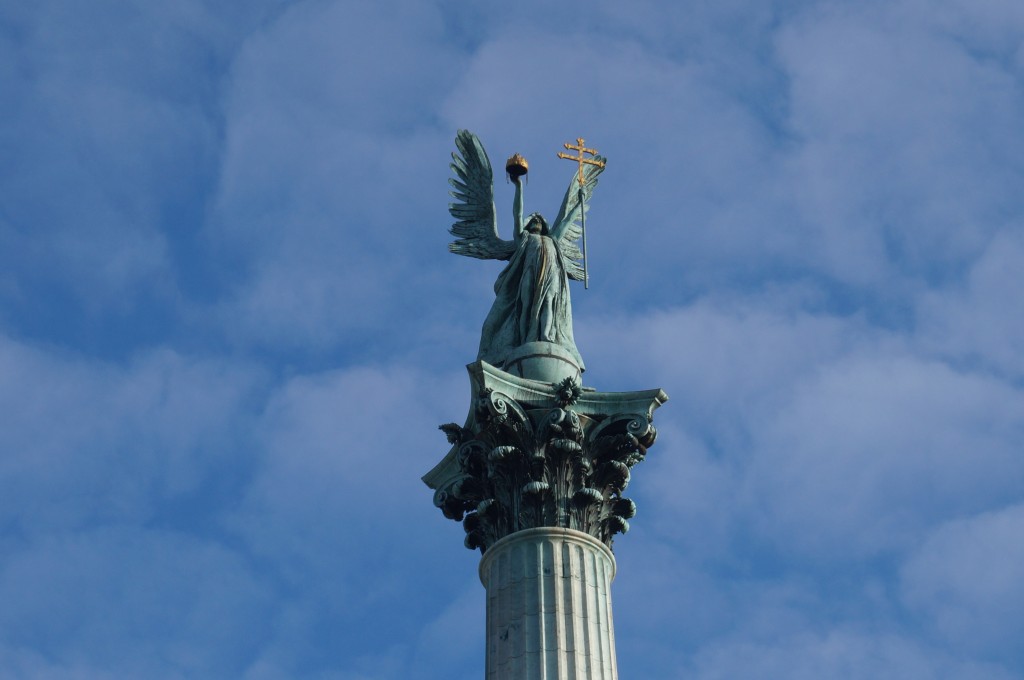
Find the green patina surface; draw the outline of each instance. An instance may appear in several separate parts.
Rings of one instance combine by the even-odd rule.
[[[494,286],[495,300],[483,326],[477,360],[468,366],[471,385],[471,408],[463,426],[453,423],[441,426],[452,445],[445,457],[422,479],[434,492],[434,503],[448,518],[464,523],[466,547],[483,551],[505,536],[532,527],[560,527],[584,531],[611,547],[613,535],[626,532],[637,507],[624,494],[633,466],[643,460],[658,434],[652,422],[654,411],[669,398],[661,389],[607,394],[582,386],[583,363],[573,337],[569,280],[583,280],[579,246],[580,221],[603,165],[582,167],[582,188],[575,174],[552,226],[537,213],[524,218],[522,177],[512,176],[515,189],[513,241],[499,238],[493,198],[493,175],[490,162],[477,136],[463,130],[458,133],[451,166],[454,172],[451,211],[453,218],[451,252],[479,258],[509,260]]]
[[[494,286],[495,300],[483,326],[477,359],[501,368],[511,368],[513,355],[527,343],[548,343],[561,350],[558,355],[566,354],[579,375],[585,368],[574,341],[569,279],[583,280],[579,243],[582,218],[603,166],[587,166],[583,173],[582,190],[574,174],[555,220],[550,224],[537,212],[524,218],[524,189],[521,175],[510,177],[515,185],[513,212],[513,240],[500,239],[494,203],[492,166],[480,140],[470,132],[461,130],[456,137],[457,153],[453,153],[451,167],[455,175],[451,180],[453,201],[448,208],[456,221],[449,231],[458,238],[450,245],[451,252],[478,258],[507,260],[508,264],[499,276]],[[529,365],[516,370],[527,377],[546,379],[558,377],[545,371],[536,374]]]
[[[654,411],[669,398],[661,389],[610,394],[580,387],[571,377],[554,384],[519,378],[479,360],[468,367],[471,385],[471,409],[463,427],[453,423],[441,426],[452,445],[446,456],[422,479],[435,492],[434,503],[450,519],[464,521],[466,547],[483,551],[502,537],[520,530],[541,527],[563,527],[587,532],[610,547],[613,535],[628,531],[628,521],[635,513],[635,504],[623,495],[628,484],[633,466],[643,460],[658,434],[652,422]]]

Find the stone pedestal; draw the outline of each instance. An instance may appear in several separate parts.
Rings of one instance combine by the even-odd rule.
[[[565,349],[554,343],[537,341],[526,343],[509,354],[504,363],[504,371],[521,378],[550,383],[558,383],[567,378],[571,378],[576,384],[582,381],[582,368],[577,360]]]
[[[610,588],[615,572],[615,558],[605,545],[587,534],[569,529],[539,528],[523,530],[501,539],[485,553],[480,564],[480,578],[487,592],[486,651],[486,680],[617,680]]]

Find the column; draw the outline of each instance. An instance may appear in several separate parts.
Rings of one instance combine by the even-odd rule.
[[[588,534],[571,529],[546,527],[519,531],[498,541],[483,555],[478,572],[487,593],[486,650],[486,680],[617,680],[610,586],[615,574],[615,560],[608,547]]]

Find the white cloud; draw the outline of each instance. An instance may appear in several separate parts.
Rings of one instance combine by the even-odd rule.
[[[780,549],[832,560],[856,560],[887,551],[903,552],[919,532],[960,513],[984,510],[1015,498],[1024,479],[1024,468],[1016,454],[1023,423],[1024,394],[990,375],[966,372],[914,355],[915,339],[872,328],[862,318],[843,318],[794,310],[792,296],[760,297],[761,308],[749,300],[703,300],[689,307],[646,317],[623,317],[587,323],[587,336],[602,340],[585,355],[590,365],[605,366],[599,387],[618,389],[663,386],[673,399],[655,416],[656,423],[670,417],[672,437],[663,436],[638,474],[632,492],[650,497],[660,529],[681,537],[700,532],[703,545],[725,546],[736,524],[756,528]]]
[[[951,521],[931,531],[902,569],[902,596],[914,612],[952,648],[1001,660],[1019,663],[1021,659],[1020,641],[1024,635],[1024,541],[1024,504],[1019,504]]]
[[[834,5],[808,12],[779,32],[779,53],[790,79],[789,125],[796,141],[796,152],[788,159],[782,180],[792,193],[799,214],[810,231],[812,264],[843,280],[862,285],[894,285],[901,274],[929,279],[948,276],[980,252],[1005,212],[1024,210],[1017,187],[1021,176],[1008,163],[1007,150],[1024,148],[1018,120],[1024,108],[1024,100],[1013,76],[992,62],[976,56],[958,39],[960,31],[949,25],[940,30],[902,2],[883,5]]]
[[[172,244],[195,226],[178,223],[179,216],[191,214],[185,206],[199,194],[205,166],[216,154],[217,119],[203,97],[218,74],[204,70],[230,49],[232,31],[248,21],[225,21],[196,1],[129,9],[112,2],[93,3],[89,7],[59,2],[41,2],[5,13],[5,32],[0,47],[10,68],[0,71],[6,101],[0,134],[5,150],[4,170],[0,171],[0,191],[4,195],[4,232],[3,267],[16,273],[27,296],[53,285],[93,313],[131,309],[146,292],[172,297],[175,289]]]
[[[756,509],[755,524],[782,548],[803,552],[808,559],[857,560],[904,548],[914,537],[943,519],[996,506],[1018,496],[1024,477],[1024,463],[1018,454],[1020,433],[1024,425],[1024,394],[984,376],[959,373],[942,364],[920,361],[909,356],[860,354],[824,368],[800,386],[793,399],[757,428],[746,485]]]
[[[856,631],[835,630],[826,632],[809,632],[762,642],[727,642],[711,645],[697,655],[694,670],[673,677],[692,677],[704,680],[723,680],[740,677],[756,680],[768,680],[785,677],[794,680],[818,680],[822,678],[864,678],[900,680],[915,678],[971,680],[982,677],[994,680],[1008,680],[1016,676],[999,666],[957,659],[937,649],[927,647],[897,635],[864,633]]]
[[[0,615],[4,644],[0,655],[14,663],[6,669],[25,674],[19,677],[104,677],[105,671],[124,677],[180,678],[230,676],[258,647],[274,617],[268,593],[243,558],[221,546],[183,534],[125,527],[54,535],[34,540],[31,545],[5,557],[0,567],[0,594],[5,604]]]
[[[404,641],[398,668],[407,669],[422,617],[436,617],[439,600],[475,581],[475,557],[462,546],[463,532],[460,525],[445,519],[432,504],[432,493],[419,478],[442,458],[449,446],[437,425],[465,417],[468,378],[458,373],[430,375],[411,367],[392,366],[335,371],[292,378],[275,392],[262,417],[257,434],[261,443],[257,473],[224,525],[258,557],[289,594],[293,614],[281,620],[260,661],[260,668],[320,669],[323,659],[303,657],[303,646],[331,640],[354,665],[358,657],[375,658],[380,652],[376,636],[389,635]],[[334,640],[323,620],[350,631],[343,641]],[[422,592],[424,582],[432,584],[430,594]]]
[[[247,265],[247,281],[241,282],[213,311],[213,318],[235,342],[280,347],[324,347],[371,336],[371,331],[396,320],[395,309],[402,307],[409,289],[421,275],[416,268],[426,236],[441,256],[447,221],[444,183],[438,181],[432,195],[439,196],[432,213],[422,207],[423,172],[434,159],[443,168],[447,145],[421,115],[459,69],[451,47],[444,44],[442,19],[436,9],[422,3],[377,3],[360,8],[344,2],[306,2],[290,8],[246,41],[233,63],[226,98],[226,142],[208,235]]]
[[[716,438],[746,436],[749,418],[764,411],[777,412],[801,380],[865,343],[884,342],[859,317],[848,318],[801,310],[805,306],[816,306],[815,301],[800,289],[783,289],[755,297],[716,296],[646,315],[608,314],[584,317],[578,325],[579,342],[586,361],[596,368],[586,374],[589,383],[607,391],[663,386],[672,400],[663,413],[699,433],[714,433]],[[733,456],[744,456],[740,449],[718,443]],[[729,443],[743,444],[730,438]]]
[[[1020,276],[1024,268],[1024,243],[1020,231],[1002,232],[992,239],[984,253],[974,262],[963,284],[926,292],[920,302],[919,320],[921,343],[924,349],[963,364],[977,366],[1017,380],[1024,375],[1024,298]]]
[[[3,376],[0,403],[9,423],[0,432],[1,508],[6,520],[26,531],[75,528],[98,522],[142,522],[152,518],[162,503],[193,494],[212,481],[211,476],[237,463],[236,448],[245,438],[245,401],[260,384],[259,372],[222,361],[214,362],[186,358],[168,350],[143,355],[126,367],[41,351],[0,337],[0,372]]]

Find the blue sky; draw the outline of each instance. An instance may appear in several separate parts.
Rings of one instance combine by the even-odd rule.
[[[663,387],[673,398],[656,416],[661,436],[629,488],[640,513],[615,547],[620,571],[613,590],[620,674],[626,679],[1024,679],[1024,120],[1024,5],[1014,0],[568,2],[284,1],[146,3],[41,1],[0,7],[0,556],[0,668],[5,678],[198,678],[382,680],[478,677],[483,667],[483,591],[459,525],[444,519],[419,479],[448,449],[436,425],[465,417],[470,363],[500,265],[448,255],[447,164],[457,128],[476,131],[495,160],[520,151],[532,164],[525,208],[553,216],[573,169],[554,153],[581,134],[610,159],[588,219],[591,289],[574,288],[575,334],[591,386],[610,391]],[[498,182],[496,199],[506,237],[511,225],[512,186]]]

